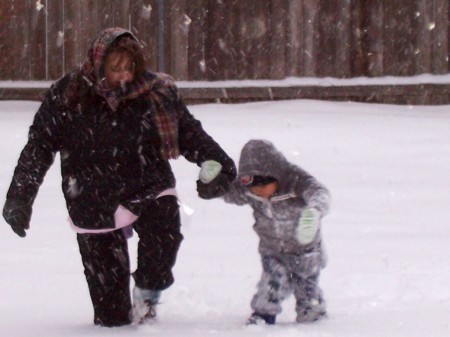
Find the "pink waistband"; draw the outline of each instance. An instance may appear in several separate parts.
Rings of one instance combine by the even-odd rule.
[[[133,213],[123,206],[119,205],[114,215],[115,223],[115,228],[99,229],[87,229],[81,228],[75,225],[69,216],[68,221],[71,227],[76,233],[83,234],[89,233],[93,234],[98,233],[104,233],[109,232],[127,227],[134,223],[139,217]],[[172,195],[177,197],[176,188],[171,188],[165,190],[158,195],[155,199],[165,196]]]

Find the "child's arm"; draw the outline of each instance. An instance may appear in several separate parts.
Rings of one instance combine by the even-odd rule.
[[[306,201],[307,207],[315,208],[320,212],[322,216],[328,213],[329,209],[330,199],[331,199],[329,191],[321,184],[313,178],[308,187],[303,191],[302,195],[305,201]]]
[[[319,211],[322,216],[328,213],[329,209],[330,201],[331,197],[328,189],[319,182],[312,176],[300,168],[296,168],[296,192],[299,197],[303,198],[308,208],[314,208]]]
[[[330,200],[330,194],[328,190],[312,176],[299,168],[297,178],[297,195],[303,198],[304,202],[306,203],[305,207],[302,211],[297,231],[297,237],[300,244],[306,245],[311,243],[314,239],[320,227],[320,220],[324,215],[328,213]]]
[[[231,185],[230,189],[227,194],[224,195],[223,198],[225,202],[238,205],[243,205],[248,203],[248,197],[246,196],[244,186],[243,188],[239,181],[234,181]]]

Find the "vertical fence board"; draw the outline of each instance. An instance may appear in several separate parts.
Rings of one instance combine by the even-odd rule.
[[[250,26],[252,38],[251,39],[253,61],[251,70],[253,74],[253,79],[260,79],[269,78],[270,74],[270,69],[268,65],[270,64],[270,56],[267,47],[270,42],[270,1],[263,2],[257,1],[253,5],[255,10],[254,15],[254,19],[251,23]]]
[[[224,7],[222,16],[223,25],[221,31],[219,31],[219,38],[217,41],[219,45],[220,54],[219,61],[223,66],[221,79],[235,79],[238,73],[236,65],[237,61],[237,54],[239,51],[236,47],[235,42],[238,35],[238,31],[237,29],[239,20],[237,4],[239,0],[231,0],[224,3]]]
[[[47,78],[46,57],[47,50],[46,41],[46,15],[45,17],[46,10],[40,2],[31,2],[28,9],[29,11],[31,23],[31,42],[30,71],[31,75],[29,79],[34,80],[45,79]]]
[[[334,77],[336,76],[336,69],[335,58],[337,47],[336,48],[337,43],[336,28],[336,19],[337,3],[333,0],[328,2],[322,2],[320,7],[319,24],[317,32],[317,38],[319,42],[319,47],[317,51],[317,64],[316,75],[319,77],[329,76]]]
[[[365,5],[360,7],[360,9],[362,20],[361,30],[362,38],[362,47],[364,58],[364,67],[363,71],[359,71],[356,73],[359,77],[364,75],[371,77],[382,76],[383,72],[383,52],[385,48],[383,41],[384,19],[383,0],[368,0]]]
[[[6,41],[7,47],[12,54],[9,54],[10,63],[6,64],[6,71],[12,75],[8,78],[16,80],[21,79],[19,74],[24,75],[23,79],[28,80],[32,80],[32,39],[33,37],[32,32],[31,7],[33,6],[31,0],[12,0],[10,3],[14,10],[11,12],[13,16],[8,26],[8,32]],[[16,39],[16,33],[18,29],[20,31],[19,35]],[[23,29],[18,28],[22,25]],[[15,45],[17,43],[23,46]],[[18,59],[17,55],[21,55]]]
[[[239,33],[239,8],[237,5],[240,0],[230,0],[225,3],[224,23],[223,32],[222,31],[224,44],[222,50],[222,59],[224,63],[224,75],[223,79],[233,79],[237,78],[238,72],[236,65],[238,61],[238,56],[239,50],[236,45],[237,37]]]
[[[163,30],[164,42],[163,55],[162,59],[160,63],[164,64],[164,68],[159,70],[167,73],[171,73],[172,62],[171,61],[169,55],[171,55],[171,49],[172,45],[168,42],[171,40],[171,30],[172,26],[170,24],[170,12],[171,14],[170,8],[174,0],[162,0],[163,12],[164,19],[163,22],[164,26]]]
[[[0,12],[2,20],[0,20],[0,53],[1,57],[0,68],[0,76],[5,79],[11,80],[20,79],[30,79],[30,62],[31,50],[30,41],[31,37],[30,32],[30,28],[28,24],[29,20],[27,5],[25,1],[10,0],[0,2]]]
[[[206,0],[197,0],[198,6],[188,6],[187,10],[188,16],[191,20],[188,38],[188,78],[191,80],[206,80],[206,72],[205,49],[204,44],[207,26],[206,25],[206,15],[207,13]]]
[[[220,78],[220,67],[219,60],[220,48],[218,39],[220,38],[220,29],[223,24],[223,20],[224,4],[219,0],[209,0],[207,3],[207,15],[206,19],[207,29],[205,39],[205,62],[206,68],[207,78],[211,80],[216,80]]]
[[[115,26],[114,21],[114,4],[115,4],[114,0],[98,0],[93,7],[93,11],[92,16],[89,16],[89,20],[91,24],[95,22],[96,24],[96,31],[94,35],[98,32],[106,28],[113,27]]]
[[[64,23],[63,21],[64,1],[48,1],[47,13],[48,17],[47,36],[47,58],[48,76],[47,80],[62,77],[64,73],[64,62],[60,62],[64,59]]]
[[[418,66],[420,59],[420,53],[418,47],[418,43],[417,38],[420,34],[421,25],[420,14],[421,7],[419,2],[416,1],[411,3],[407,9],[410,22],[410,33],[408,37],[408,53],[411,59],[411,63],[408,67],[408,71],[407,75],[411,76],[417,73]]]
[[[112,5],[111,1],[103,0],[80,0],[81,4],[81,14],[80,18],[81,26],[81,32],[80,51],[83,58],[86,54],[91,42],[103,28],[112,26]]]
[[[432,71],[431,65],[432,59],[432,30],[434,17],[433,12],[433,1],[426,2],[418,2],[418,14],[417,19],[418,23],[417,36],[415,42],[417,53],[415,68],[417,73],[427,73]]]
[[[414,25],[413,20],[414,13],[412,13],[414,3],[409,0],[401,0],[401,3],[395,2],[385,2],[385,8],[384,13],[386,21],[384,36],[385,49],[384,66],[387,75],[407,76],[413,74],[414,58],[414,49],[411,43],[412,33]]]
[[[144,47],[144,52],[147,62],[147,63],[151,70],[156,71],[158,66],[157,43],[157,7],[156,0],[139,0],[130,2],[130,12],[131,30],[140,40]]]
[[[236,66],[237,59],[236,50],[233,46],[235,42],[236,33],[235,29],[238,19],[234,14],[236,9],[237,1],[231,0],[226,2],[214,0],[210,0],[208,4],[207,27],[205,45],[205,54],[207,74],[207,79],[214,80],[236,78],[238,72]]]
[[[286,56],[287,76],[301,76],[305,73],[303,71],[304,55],[302,51],[304,50],[303,31],[304,22],[303,17],[303,4],[298,1],[288,1],[287,16]]]
[[[398,5],[390,1],[384,1],[383,15],[384,19],[383,44],[385,47],[383,51],[383,63],[384,75],[393,75],[397,74],[399,57],[396,51],[397,45],[396,41],[398,36],[396,28],[397,21],[396,16]]]
[[[190,26],[190,19],[186,14],[186,0],[173,0],[172,4],[168,10],[170,11],[170,31],[171,33],[169,42],[170,44],[170,54],[168,55],[171,62],[171,67],[169,72],[176,78],[182,80],[187,80],[187,68],[188,46],[187,47],[188,39],[188,33]]]
[[[416,15],[417,11],[417,1],[403,0],[401,13],[397,24],[399,28],[399,34],[401,37],[399,42],[400,54],[400,76],[410,76],[414,75],[415,67],[417,56],[415,49],[414,39],[417,35],[417,27],[418,23]]]
[[[449,68],[449,28],[450,30],[449,21],[449,0],[434,0],[434,17],[435,27],[433,30],[433,72],[437,74],[444,74],[448,72]]]
[[[319,3],[315,0],[305,0],[304,3],[304,47],[304,72],[305,76],[315,77],[318,73],[317,71],[318,45],[318,40],[317,31],[319,24]]]
[[[351,57],[351,67],[350,72],[351,76],[365,76],[367,69],[367,61],[368,49],[365,43],[367,41],[366,38],[369,32],[369,29],[367,21],[366,12],[371,12],[365,10],[368,4],[364,5],[359,0],[353,1],[351,12],[351,17],[352,29],[350,33],[352,54]]]
[[[244,36],[246,51],[245,51],[249,69],[249,76],[253,79],[257,79],[268,78],[269,74],[268,64],[270,59],[266,47],[269,42],[270,16],[270,2],[266,1],[248,0],[246,2],[248,7],[246,7],[245,20],[240,22],[243,26],[240,33]]]
[[[287,2],[284,0],[271,0],[270,3],[269,31],[268,35],[269,41],[268,45],[269,63],[269,78],[274,79],[281,79],[285,77],[287,72],[286,61],[286,52],[287,34],[285,18],[287,17]]]
[[[81,33],[80,16],[81,12],[80,7],[81,6],[80,1],[76,0],[64,0],[64,47],[64,71],[66,72],[70,71],[81,63],[85,59],[81,55]]]
[[[126,29],[130,29],[130,11],[129,13],[130,5],[130,0],[112,0],[112,26],[117,27],[121,27]]]
[[[351,42],[352,26],[351,27],[352,11],[351,0],[339,0],[336,9],[336,27],[335,31],[336,37],[336,41],[335,70],[336,77],[342,78],[347,77],[351,77],[351,60],[352,46]]]
[[[0,3],[0,16],[3,20],[0,20],[0,57],[2,61],[0,64],[0,74],[3,78],[8,79],[13,79],[13,71],[12,66],[16,64],[13,60],[13,54],[16,59],[18,54],[20,56],[20,44],[13,44],[12,42],[13,36],[12,32],[19,31],[17,23],[17,16],[14,12],[15,7],[12,5],[12,1],[4,2],[6,1]]]
[[[236,79],[245,79],[250,77],[250,72],[249,59],[251,52],[249,41],[247,37],[247,22],[249,18],[249,14],[248,14],[251,10],[251,3],[245,1],[241,1],[236,5],[237,9],[238,24],[236,25],[240,28],[236,32],[236,46],[237,50],[236,59]]]

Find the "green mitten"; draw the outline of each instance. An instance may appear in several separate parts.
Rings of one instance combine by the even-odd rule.
[[[305,245],[311,243],[314,239],[317,232],[319,228],[320,222],[320,213],[317,209],[313,208],[305,208],[302,212],[297,229],[297,238],[300,244]]]
[[[218,176],[222,169],[222,165],[219,163],[213,160],[206,160],[208,161],[203,162],[201,166],[201,171],[200,169],[199,177],[200,181],[206,184],[207,184],[211,182]]]

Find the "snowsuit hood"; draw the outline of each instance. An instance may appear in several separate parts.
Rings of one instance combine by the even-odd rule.
[[[239,178],[247,175],[256,176],[272,177],[280,181],[282,180],[283,173],[289,165],[288,161],[281,152],[277,150],[271,142],[266,140],[251,140],[245,144],[241,152],[239,164]]]

